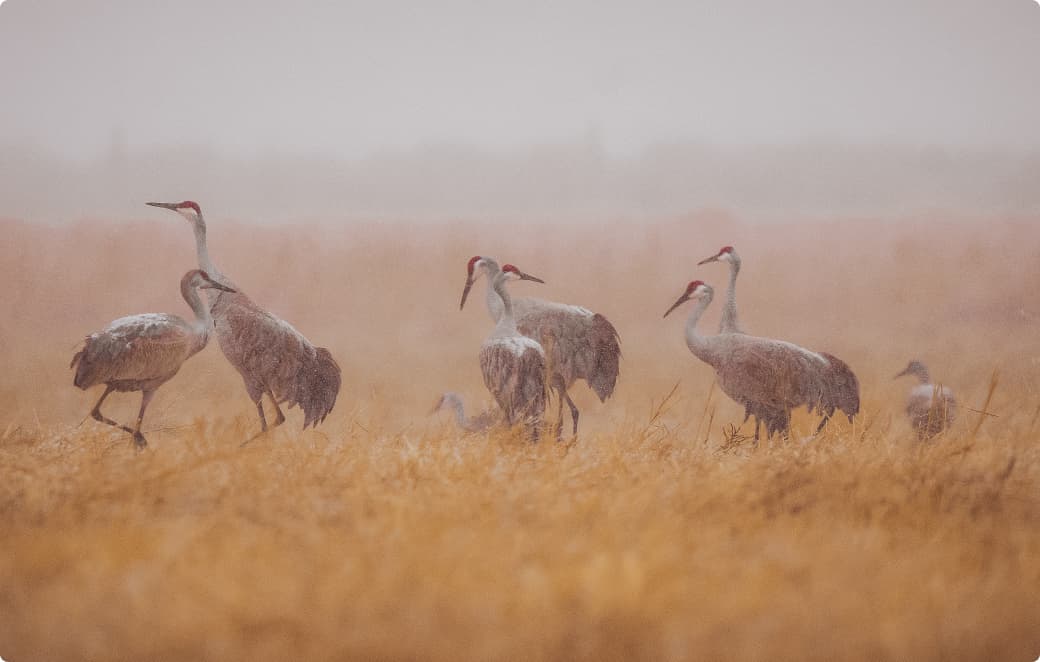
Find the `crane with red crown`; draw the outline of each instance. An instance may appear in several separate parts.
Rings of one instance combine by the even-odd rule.
[[[150,206],[172,210],[187,220],[194,233],[198,263],[213,279],[232,290],[209,295],[210,311],[213,317],[219,346],[227,359],[242,377],[249,397],[255,404],[262,428],[257,436],[267,431],[268,426],[262,402],[263,395],[267,394],[276,413],[275,427],[284,422],[285,417],[279,405],[286,404],[288,408],[299,406],[304,412],[304,429],[322,423],[334,407],[341,384],[340,368],[328,350],[314,345],[290,324],[260,307],[238,288],[213,264],[208,251],[206,225],[199,205],[191,200],[177,203],[148,202]]]

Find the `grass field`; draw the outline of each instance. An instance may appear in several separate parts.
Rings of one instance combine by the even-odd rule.
[[[84,418],[100,392],[74,389],[68,363],[81,337],[124,314],[157,310],[189,314],[177,291],[178,278],[195,263],[187,224],[171,214],[143,209],[139,219],[123,222],[81,220],[59,228],[3,221],[0,266],[6,292],[0,335],[0,651],[5,660],[340,659],[1036,659],[1040,648],[1040,219],[848,219],[839,224],[745,225],[717,212],[639,223],[623,220],[596,225],[510,224],[309,223],[258,229],[209,212],[210,248],[218,265],[260,303],[333,352],[345,380],[336,409],[318,430],[301,432],[298,410],[274,433],[239,447],[257,428],[252,404],[214,342],[159,391],[144,424],[151,447],[137,454],[126,435]],[[467,258],[481,252],[510,262],[548,282],[515,284],[513,292],[586,305],[610,317],[622,336],[624,359],[617,392],[604,406],[582,385],[574,389],[584,428],[576,441],[530,445],[507,432],[465,436],[429,410],[442,390],[458,390],[474,408],[489,406],[475,356],[490,326],[480,297],[458,312]],[[725,244],[736,244],[744,260],[739,292],[742,322],[750,331],[831,352],[848,361],[862,380],[863,414],[852,424],[835,419],[818,439],[806,439],[815,419],[799,411],[792,439],[754,445],[732,428],[743,412],[713,387],[712,372],[685,349],[682,314],[660,317],[693,277],[725,289],[724,265],[693,266]],[[890,379],[911,358],[920,358],[960,397],[962,416],[948,435],[923,446],[915,441],[901,409],[910,382]],[[109,417],[132,421],[138,397],[116,394],[105,405]],[[718,300],[701,326],[709,334],[717,328]]]

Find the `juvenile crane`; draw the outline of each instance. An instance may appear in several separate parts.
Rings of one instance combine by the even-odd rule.
[[[602,315],[581,307],[526,297],[513,300],[517,328],[521,334],[537,341],[549,351],[549,358],[551,386],[559,398],[557,437],[562,429],[562,410],[564,402],[568,405],[572,417],[573,435],[578,431],[579,410],[567,392],[577,380],[584,379],[603,403],[611,396],[617,382],[621,354],[619,336],[613,325]],[[475,281],[483,274],[487,279],[486,305],[492,320],[497,322],[503,314],[502,300],[494,291],[493,282],[501,270],[497,262],[491,257],[473,256],[467,264],[467,277],[460,305],[461,310]]]
[[[894,379],[907,375],[917,377],[918,384],[911,389],[908,397],[906,410],[912,426],[920,440],[924,441],[939,434],[952,425],[957,415],[957,404],[952,390],[940,384],[932,384],[927,366],[917,360],[911,360],[905,369],[896,375]]]
[[[268,426],[262,402],[263,394],[267,394],[276,412],[275,427],[286,419],[278,404],[286,403],[289,408],[299,405],[304,413],[304,429],[322,422],[334,407],[341,383],[340,368],[327,349],[315,346],[291,325],[258,306],[243,291],[220,293],[210,297],[210,311],[214,319],[218,342],[224,355],[242,376],[248,395],[256,406],[261,426],[260,435],[268,430]],[[194,232],[199,266],[219,282],[235,290],[240,290],[213,265],[208,252],[205,222],[199,205],[191,200],[178,203],[149,202],[148,205],[173,210],[188,221]]]
[[[500,413],[492,410],[467,418],[465,415],[463,401],[457,393],[451,392],[445,392],[435,406],[432,413],[444,410],[452,410],[457,426],[465,432],[482,432],[496,425],[501,419]]]
[[[515,320],[512,300],[506,287],[506,282],[512,280],[528,280],[541,283],[541,280],[520,271],[515,266],[507,264],[493,280],[492,287],[502,301],[503,311],[492,333],[482,345],[479,360],[485,384],[502,410],[506,423],[511,426],[521,424],[529,428],[532,436],[537,439],[546,404],[546,373],[545,352],[537,341],[520,333]]]
[[[692,300],[697,302],[686,323],[686,342],[691,352],[715,370],[720,388],[729,397],[765,422],[768,436],[780,431],[786,437],[789,433],[791,410],[805,403],[819,404],[825,390],[830,386],[821,369],[828,362],[823,356],[788,342],[736,333],[720,334],[708,337],[698,334],[696,325],[713,298],[714,290],[700,280],[689,282],[684,294],[664,313],[665,317],[685,302]]]
[[[90,414],[95,420],[130,432],[138,449],[146,447],[148,443],[140,430],[147,407],[158,388],[174,376],[186,360],[206,347],[213,321],[208,308],[202,301],[196,289],[211,289],[231,293],[236,290],[211,279],[204,270],[191,270],[183,276],[180,283],[181,294],[195,315],[195,320],[190,322],[176,315],[149,313],[120,318],[110,323],[104,330],[87,336],[84,347],[74,355],[70,367],[76,369],[73,385],[85,390],[97,384],[105,384],[106,388]],[[142,398],[135,428],[119,424],[103,415],[99,408],[112,391],[123,392],[141,391]]]
[[[836,410],[842,410],[851,422],[859,410],[860,404],[858,379],[849,366],[842,360],[828,353],[818,352],[825,362],[818,368],[823,372],[818,378],[826,385],[818,401],[801,402],[812,412],[816,407],[823,416],[814,433],[819,433]],[[741,334],[745,333],[738,320],[735,289],[742,262],[734,246],[724,246],[714,255],[699,262],[698,266],[713,262],[727,262],[729,266],[729,281],[719,329],[720,334],[732,333]],[[756,440],[758,437],[759,426],[765,419],[766,412],[756,412],[753,407],[745,405],[745,423],[750,416],[755,416]]]

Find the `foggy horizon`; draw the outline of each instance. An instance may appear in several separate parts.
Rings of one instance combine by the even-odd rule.
[[[1040,37],[1040,6],[1033,0],[834,3],[806,0],[752,7],[725,3],[494,3],[315,2],[300,10],[280,4],[190,0],[173,5],[125,0],[73,3],[50,0],[8,0],[0,6],[0,78],[6,97],[0,108],[0,217],[49,220],[94,216],[135,217],[144,198],[196,198],[215,213],[266,220],[316,216],[442,217],[529,214],[551,216],[658,215],[715,207],[758,218],[949,211],[971,215],[1040,213]]]
[[[282,3],[190,0],[170,6],[129,0],[71,3],[48,0],[7,0],[0,8],[0,75],[7,97],[0,111],[0,142],[34,145],[67,158],[85,159],[104,153],[115,133],[133,150],[199,144],[236,157],[276,152],[325,154],[349,160],[442,142],[502,152],[594,134],[610,156],[632,156],[658,143],[689,141],[736,147],[815,142],[900,144],[954,148],[1040,150],[1040,38],[1040,7],[1034,0],[831,3],[808,0],[752,7],[731,4],[662,2],[652,6],[583,2],[487,5],[456,1],[425,5],[374,2],[310,3],[305,10],[288,11]]]

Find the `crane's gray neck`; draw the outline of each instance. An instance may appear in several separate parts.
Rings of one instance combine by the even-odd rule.
[[[207,235],[207,230],[205,222],[200,213],[197,221],[193,225],[196,244],[196,249],[199,268],[205,270],[210,279],[232,288],[237,289],[233,283],[216,267],[212,261],[208,252]],[[209,290],[207,297],[212,301],[220,294],[220,290]]]
[[[711,340],[699,334],[696,329],[696,325],[712,300],[713,296],[709,294],[698,300],[687,320],[685,331],[687,345],[693,354],[703,361],[715,367],[720,363],[719,353]]]
[[[219,273],[212,261],[208,253],[206,224],[200,213],[196,222],[192,224],[194,232],[196,244],[196,249],[199,268],[207,272],[211,279],[217,280],[216,277]]]
[[[461,428],[466,428],[466,422],[464,412],[464,407],[460,397],[454,393],[448,393],[444,395],[445,403],[453,409],[457,426]]]
[[[181,294],[191,310],[197,316],[192,325],[201,332],[205,333],[209,333],[209,329],[213,327],[213,316],[209,314],[209,308],[206,304],[202,302],[202,298],[199,294],[199,290],[191,285],[190,281],[181,281]]]
[[[499,298],[502,308],[502,313],[498,319],[493,335],[496,336],[514,336],[519,335],[517,329],[514,316],[511,297],[505,285],[507,280],[507,274],[500,272],[494,279],[492,284],[493,290]]]
[[[502,298],[497,294],[494,288],[494,281],[501,272],[498,269],[488,273],[487,278],[488,282],[486,292],[486,303],[488,311],[492,321],[497,322],[501,317],[504,311],[504,306],[502,302]]]
[[[730,256],[730,272],[728,289],[721,320],[719,331],[721,333],[743,333],[738,321],[735,290],[738,275],[740,270],[741,264],[739,257],[731,251]]]
[[[197,220],[193,225],[198,263],[200,269],[204,270],[211,279],[233,289],[239,290],[213,263],[208,252],[206,223],[200,213]],[[208,289],[206,295],[211,307],[222,293],[220,290]]]

